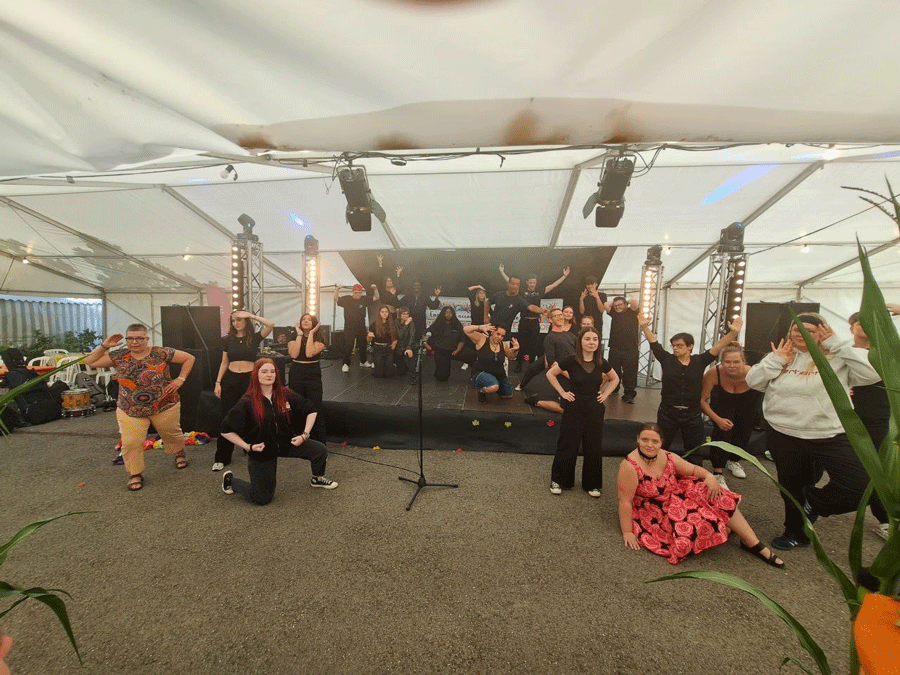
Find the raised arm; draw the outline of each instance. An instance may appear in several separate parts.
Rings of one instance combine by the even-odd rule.
[[[618,512],[621,531],[626,548],[636,551],[640,549],[640,545],[633,533],[633,500],[638,484],[637,473],[627,460],[623,460],[620,465],[617,481]]]
[[[504,350],[507,358],[511,360],[515,360],[518,354],[519,350],[519,344],[516,338],[511,338],[509,347],[504,346]]]
[[[584,289],[579,297],[578,310],[579,308],[579,316],[583,316],[585,313],[585,297],[587,297],[588,293],[587,289]]]
[[[505,272],[505,268],[504,264],[500,263],[498,267],[500,274],[506,283],[510,282],[509,281],[509,277]]]
[[[548,294],[557,287],[568,277],[570,270],[569,265],[563,268],[562,276],[552,283],[546,286],[545,289],[544,294]]]
[[[649,326],[650,322],[649,318],[642,314],[639,314],[638,320],[642,331],[644,335],[649,343],[653,344],[658,342],[657,337],[652,331]]]
[[[108,355],[108,351],[119,344],[125,337],[121,334],[113,334],[108,337],[85,358],[83,362],[86,365],[98,368],[111,368],[114,364]]]
[[[724,336],[709,349],[709,351],[713,356],[717,356],[721,351],[726,346],[735,340],[738,336],[742,327],[742,321],[741,317],[737,317],[733,323],[728,324],[729,332]]]

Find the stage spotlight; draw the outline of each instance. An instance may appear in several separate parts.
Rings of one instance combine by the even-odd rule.
[[[244,309],[245,284],[244,273],[244,265],[241,253],[241,247],[238,242],[234,242],[232,246],[231,265],[231,300],[232,311]]]
[[[624,212],[624,193],[630,182],[634,169],[634,161],[627,156],[621,155],[606,160],[605,165],[598,184],[598,191],[589,197],[583,209],[583,217],[587,218],[592,210],[595,210],[595,227],[613,228],[617,226]]]
[[[22,261],[23,264],[30,264],[30,260],[26,258],[23,258]]]
[[[239,238],[252,241],[258,241],[258,237],[253,234],[253,228],[255,225],[255,220],[247,214],[242,214],[237,219],[243,228],[243,233],[238,236]]]
[[[343,192],[347,200],[346,219],[354,232],[371,231],[371,215],[375,215],[383,225],[386,219],[386,214],[379,204],[373,198],[368,182],[365,167],[353,167],[349,165],[338,167],[338,178]]]
[[[305,311],[315,316],[318,316],[319,302],[320,275],[319,254],[319,243],[317,239],[311,235],[306,235],[304,242],[304,303]]]
[[[738,221],[721,230],[718,248],[719,252],[728,253],[734,252],[737,253],[743,252],[744,248],[743,244],[744,238],[744,225]]]
[[[661,264],[662,245],[655,245],[648,248],[647,251],[645,265],[657,265]]]
[[[235,181],[238,179],[238,175],[233,165],[229,164],[220,172],[220,176],[224,179],[230,178],[228,177],[231,176],[233,181]]]

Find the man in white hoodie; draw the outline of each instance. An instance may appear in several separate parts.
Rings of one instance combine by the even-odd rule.
[[[764,392],[763,414],[771,429],[767,434],[766,445],[775,462],[779,481],[803,507],[810,519],[854,511],[870,479],[849,442],[802,336],[796,326],[792,326],[788,339],[784,340],[748,372],[746,379],[748,386]],[[851,386],[875,384],[880,378],[867,360],[867,352],[838,339],[820,314],[807,313],[798,317],[825,354],[838,378],[848,392]],[[790,501],[783,497],[785,505],[785,531],[771,542],[776,549],[787,550],[810,543],[804,532],[802,514]],[[817,468],[828,472],[829,482],[821,488],[815,487]]]

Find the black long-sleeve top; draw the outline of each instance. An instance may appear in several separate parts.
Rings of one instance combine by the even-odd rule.
[[[455,351],[466,339],[461,322],[458,319],[449,324],[442,316],[439,316],[428,329],[432,336],[428,339],[428,343],[434,347],[448,351]]]
[[[396,323],[397,337],[397,343],[395,352],[402,353],[409,349],[412,350],[417,338],[416,333],[417,333],[414,320],[406,325],[398,320]]]
[[[408,308],[415,327],[416,332],[420,335],[425,332],[426,320],[426,310],[440,307],[440,298],[436,297],[432,300],[424,292],[417,295],[410,293],[402,298],[401,305]]]
[[[284,449],[290,446],[290,439],[304,432],[308,415],[315,412],[313,403],[292,390],[286,388],[285,392],[288,409],[288,417],[276,412],[272,402],[264,398],[265,413],[262,424],[258,424],[254,416],[249,398],[244,397],[227,413],[219,433],[235,433],[248,444],[253,445],[264,442],[265,448],[260,452],[252,452],[250,456],[257,461],[270,461],[278,457]]]
[[[708,350],[698,355],[691,355],[689,365],[684,365],[674,355],[667,351],[657,342],[650,342],[650,348],[659,362],[662,370],[662,379],[661,402],[666,405],[686,407],[699,410],[699,406],[703,376],[708,366],[716,359]]]

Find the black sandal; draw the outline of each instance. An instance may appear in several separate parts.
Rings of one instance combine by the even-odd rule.
[[[142,474],[131,475],[127,484],[127,489],[130,491],[137,491],[143,488],[143,478]]]
[[[741,549],[754,555],[761,560],[774,567],[781,569],[785,567],[785,563],[775,555],[773,551],[769,550],[769,557],[765,556],[762,552],[766,547],[760,540],[755,546],[748,546],[742,542],[740,542]]]

